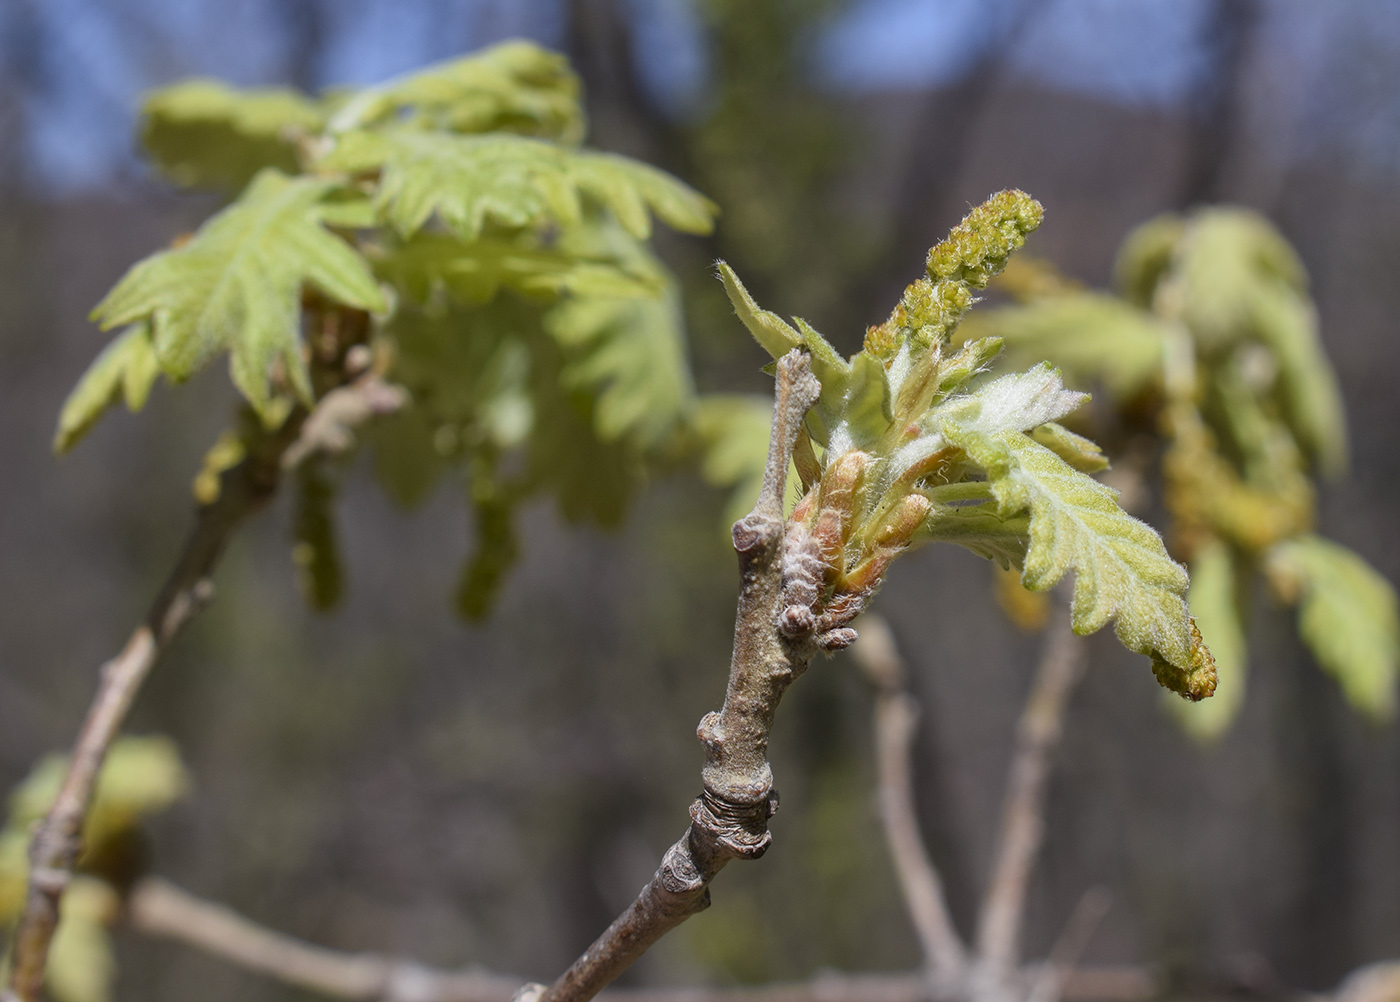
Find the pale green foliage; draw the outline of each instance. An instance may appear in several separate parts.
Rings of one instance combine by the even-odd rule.
[[[121,399],[130,411],[138,412],[144,407],[159,372],[159,366],[151,341],[149,325],[143,322],[133,325],[119,334],[95,360],[66,400],[60,414],[54,449],[64,453],[90,429],[107,409]]]
[[[293,174],[298,168],[297,142],[325,127],[326,107],[290,89],[237,90],[215,80],[192,79],[152,93],[143,102],[140,130],[142,145],[159,168],[174,182],[187,187],[210,187],[236,192],[265,166]]]
[[[1376,719],[1389,719],[1395,715],[1397,677],[1400,673],[1400,621],[1394,589],[1372,567],[1349,549],[1316,536],[1304,535],[1279,543],[1267,556],[1270,575],[1278,589],[1296,594],[1299,605],[1299,632],[1320,665],[1336,678],[1351,704]]]
[[[1345,419],[1334,375],[1318,340],[1315,312],[1307,296],[1304,271],[1292,249],[1264,219],[1245,210],[1221,209],[1200,212],[1187,226],[1173,253],[1172,268],[1158,294],[1169,300],[1161,309],[1179,313],[1205,359],[1247,343],[1259,343],[1269,349],[1277,369],[1274,389],[1280,409],[1300,443],[1325,474],[1338,475],[1346,466]]]
[[[681,331],[680,305],[673,287],[652,298],[626,296],[575,298],[564,300],[546,314],[545,325],[571,359],[562,372],[565,385],[591,390],[596,395],[594,427],[602,440],[613,440],[629,435],[643,445],[654,445],[672,430],[693,395]]]
[[[822,629],[839,627],[867,601],[894,555],[911,545],[934,540],[955,542],[1003,564],[1022,567],[1025,587],[1042,591],[1074,572],[1073,623],[1076,632],[1091,633],[1112,621],[1125,646],[1152,657],[1160,682],[1195,700],[1209,695],[1215,681],[1208,654],[1191,628],[1185,600],[1187,573],[1169,558],[1157,533],[1119,509],[1114,492],[1080,471],[1103,469],[1105,461],[1095,444],[1055,424],[1088,398],[1063,386],[1058,372],[1045,363],[986,383],[976,379],[1002,346],[996,338],[974,341],[957,353],[947,352],[949,336],[972,301],[972,291],[986,285],[1040,220],[1040,206],[1021,192],[1002,192],[977,209],[928,255],[928,277],[911,285],[889,320],[868,332],[864,350],[847,361],[800,318],[793,327],[757,306],[732,271],[720,264],[721,276],[742,322],[775,358],[796,346],[807,350],[823,390],[805,425],[815,451],[792,520],[812,538],[825,563],[827,586],[813,612]]]
[[[58,1002],[107,1002],[116,968],[108,928],[120,916],[120,899],[105,875],[124,876],[132,862],[121,855],[131,851],[131,836],[143,817],[162,811],[187,792],[189,781],[173,741],[162,736],[124,737],[113,743],[100,773],[83,832],[83,853],[77,862],[80,873],[65,890],[61,905],[61,918],[47,961],[47,988]],[[43,759],[11,795],[7,823],[0,831],[0,928],[17,919],[24,905],[28,866],[26,849],[32,824],[48,810],[57,794],[68,766],[67,756],[55,755]]]
[[[535,300],[551,301],[567,294],[580,297],[658,297],[666,292],[667,275],[652,268],[636,269],[634,260],[621,261],[609,256],[574,249],[574,240],[566,250],[557,240],[547,243],[529,232],[482,237],[467,244],[444,233],[420,232],[408,241],[385,240],[382,245],[370,244],[364,250],[377,274],[420,304],[441,293],[465,304],[479,305],[491,302],[504,288]]]
[[[1238,606],[1238,583],[1234,557],[1227,545],[1219,541],[1212,541],[1197,549],[1190,567],[1191,583],[1188,600],[1191,612],[1203,635],[1208,637],[1218,676],[1214,698],[1194,705],[1171,699],[1168,704],[1184,729],[1199,740],[1212,742],[1226,732],[1242,708],[1245,691],[1245,677],[1248,667],[1243,623]]]
[[[62,898],[62,918],[51,943],[46,966],[46,988],[58,1002],[107,1002],[112,996],[112,987],[116,974],[116,961],[108,926],[117,917],[120,907],[119,898],[111,886],[100,880],[80,877],[73,880]]]
[[[251,404],[265,417],[273,413],[274,391],[270,376],[274,363],[280,364],[286,388],[307,404],[312,398],[309,371],[301,351],[300,300],[303,285],[311,285],[339,304],[382,313],[387,304],[364,259],[345,241],[321,225],[322,204],[335,185],[322,180],[291,178],[270,169],[257,176],[239,201],[206,222],[186,245],[158,253],[131,268],[91,314],[105,328],[149,320],[156,358],[164,375],[175,381],[186,380],[222,351],[229,351],[231,378]]]
[[[1033,439],[1053,452],[1075,469],[1084,473],[1098,473],[1109,467],[1108,459],[1098,445],[1091,440],[1075,433],[1054,422],[1048,422],[1033,429],[1031,433]]]
[[[1393,704],[1400,657],[1393,640],[1395,592],[1356,556],[1312,536],[1315,502],[1309,468],[1333,476],[1347,464],[1345,422],[1335,377],[1324,353],[1301,261],[1265,219],[1241,209],[1215,208],[1158,218],[1138,228],[1124,241],[1115,269],[1121,297],[1083,291],[1045,266],[1024,270],[1005,285],[1024,304],[980,312],[965,330],[975,336],[996,335],[1006,339],[1011,362],[1048,357],[1080,385],[1102,384],[1130,421],[1142,420],[1144,404],[1161,404],[1156,423],[1168,439],[1164,461],[1165,499],[1174,519],[1174,537],[1205,580],[1191,595],[1201,626],[1219,657],[1224,695],[1208,709],[1177,712],[1189,731],[1204,738],[1223,734],[1243,699],[1247,655],[1240,607],[1262,563],[1274,579],[1297,580],[1275,590],[1290,601],[1304,600],[1299,630],[1358,710],[1377,715]],[[1302,586],[1309,570],[1333,584],[1334,601]]]
[[[725,517],[729,523],[742,517],[753,505],[759,493],[764,473],[772,415],[772,401],[765,397],[729,395],[706,395],[697,404],[692,422],[702,445],[701,473],[710,484],[731,490]]]
[[[1161,320],[1112,296],[1086,292],[1074,292],[1050,297],[1026,307],[1009,307],[987,312],[975,312],[961,330],[969,341],[992,333],[1006,340],[1006,364],[1018,367],[1051,357],[1074,381],[1086,384],[1100,380],[1115,398],[1127,400],[1160,379],[1165,334]]]
[[[113,744],[100,774],[84,834],[85,841],[91,846],[104,842],[137,822],[141,816],[164,809],[186,792],[188,780],[174,743],[163,736],[126,737]],[[9,803],[9,826],[23,830],[44,815],[57,795],[68,765],[66,756],[53,755],[44,759],[12,794]]]
[[[503,131],[542,136],[573,144],[584,136],[579,84],[565,57],[525,41],[504,42],[476,54],[429,67],[366,90],[346,100],[330,125],[333,132],[404,119],[421,128],[466,133]]]
[[[475,239],[489,221],[512,229],[552,221],[567,227],[582,222],[585,197],[607,208],[632,235],[642,240],[650,235],[649,209],[678,231],[707,233],[714,208],[706,199],[654,168],[615,155],[570,149],[551,142],[512,135],[465,136],[401,129],[380,133],[356,132],[337,137],[334,149],[316,165],[321,172],[381,172],[374,202],[382,218],[405,237],[417,232],[435,213],[464,242]]]
[[[708,232],[716,209],[708,200],[665,173],[627,158],[579,148],[583,123],[577,80],[563,57],[526,42],[511,42],[363,90],[310,98],[283,91],[241,91],[199,80],[149,96],[142,131],[162,169],[180,183],[231,186],[252,179],[234,202],[185,240],[135,265],[93,312],[104,328],[132,324],[80,381],[62,415],[56,446],[66,450],[119,397],[134,410],[143,403],[156,373],[181,382],[227,351],[234,383],[261,420],[261,429],[246,421],[211,454],[195,490],[202,504],[218,496],[218,473],[256,453],[258,436],[292,438],[318,404],[361,375],[389,388],[386,410],[397,383],[409,392],[400,412],[354,434],[374,441],[380,478],[397,499],[416,501],[449,470],[466,477],[477,522],[478,554],[465,573],[458,606],[480,615],[518,549],[511,526],[515,510],[539,491],[554,494],[565,516],[616,524],[646,462],[675,454],[695,400],[672,277],[644,245],[654,216],[685,233]],[[301,472],[294,560],[309,598],[325,607],[342,593],[334,521],[335,479],[319,469]]]

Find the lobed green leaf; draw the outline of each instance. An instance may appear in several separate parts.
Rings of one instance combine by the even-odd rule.
[[[298,169],[297,141],[320,131],[325,126],[326,108],[320,103],[289,89],[238,90],[215,80],[193,79],[151,92],[144,98],[140,127],[141,142],[160,170],[179,185],[238,191],[264,167],[294,174]]]
[[[1071,607],[1073,629],[1083,636],[1113,621],[1118,639],[1129,649],[1152,657],[1159,679],[1189,698],[1202,698],[1214,688],[1213,674],[1193,661],[1194,649],[1185,599],[1188,580],[1185,570],[1169,558],[1160,537],[1150,527],[1122,511],[1112,490],[1073,468],[1052,451],[1017,430],[985,431],[943,418],[942,434],[986,471],[1001,516],[1029,512],[1029,546],[1024,562],[1023,583],[1032,590],[1046,590],[1072,570],[1076,576]],[[1173,669],[1175,674],[1156,669],[1157,661]]]
[[[300,337],[300,296],[303,285],[313,285],[330,298],[349,306],[381,313],[387,304],[366,262],[350,245],[324,228],[321,222],[322,200],[335,184],[322,180],[289,177],[270,169],[258,175],[239,200],[213,217],[182,247],[157,253],[134,266],[91,313],[104,329],[142,321],[150,323],[155,354],[163,374],[175,381],[187,379],[223,351],[229,351],[232,379],[253,407],[266,417],[275,413],[270,375],[274,362],[281,365],[290,390],[309,403],[311,389]]]
[[[583,220],[585,198],[609,209],[628,232],[640,240],[651,234],[650,212],[681,232],[709,233],[715,208],[707,199],[663,172],[625,157],[574,149],[543,140],[513,135],[467,136],[400,128],[382,132],[356,131],[339,136],[335,147],[317,165],[322,172],[381,172],[375,202],[383,218],[407,238],[419,230],[435,214],[463,240],[475,240],[488,221],[511,228],[552,221],[569,227]]]
[[[417,126],[466,133],[508,131],[576,143],[582,138],[584,125],[580,103],[580,84],[564,56],[524,40],[507,41],[469,56],[428,67],[353,96],[335,115],[330,129],[343,131],[407,118]]]
[[[122,398],[130,411],[138,412],[143,408],[159,372],[148,323],[140,322],[121,332],[94,360],[66,399],[60,414],[54,445],[55,452],[66,453],[93,427],[109,407]]]

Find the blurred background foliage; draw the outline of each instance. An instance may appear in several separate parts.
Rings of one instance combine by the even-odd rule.
[[[102,341],[84,315],[131,262],[191,228],[218,204],[213,196],[173,194],[137,156],[131,139],[140,92],[194,74],[265,87],[367,83],[519,34],[567,52],[584,80],[592,144],[654,161],[714,198],[725,211],[711,239],[658,234],[661,256],[682,282],[692,362],[702,391],[765,392],[760,358],[708,269],[722,255],[770,310],[803,315],[848,353],[920,269],[924,251],[987,192],[1014,184],[1045,202],[1048,219],[1028,249],[1083,285],[1105,288],[1123,235],[1157,213],[1228,200],[1262,213],[1301,254],[1348,416],[1351,474],[1317,491],[1317,527],[1399,580],[1400,373],[1400,12],[1383,0],[773,0],[745,5],[727,0],[130,0],[11,0],[0,8],[0,703],[0,787],[15,787],[40,757],[69,743],[100,663],[143,609],[187,525],[189,479],[223,422],[207,399],[232,396],[221,371],[201,376],[194,392],[154,392],[146,416],[109,418],[75,454],[56,462],[47,448],[60,401]],[[345,479],[340,531],[348,582],[340,610],[322,617],[303,610],[287,548],[295,519],[289,498],[236,542],[219,577],[220,597],[155,673],[131,729],[171,734],[180,747],[193,790],[147,827],[155,870],[271,925],[322,943],[548,977],[574,957],[649,876],[697,787],[694,723],[720,699],[733,618],[734,561],[714,528],[727,499],[690,477],[657,478],[614,533],[567,527],[542,503],[519,526],[520,563],[489,622],[463,626],[447,603],[476,525],[447,480],[407,516],[372,489],[364,461]],[[1400,734],[1354,715],[1296,638],[1291,611],[1259,598],[1248,626],[1251,695],[1220,744],[1199,749],[1159,710],[1156,687],[1112,641],[1092,643],[1093,670],[1074,702],[1052,789],[1047,846],[1030,905],[1027,954],[1042,955],[1086,886],[1107,884],[1116,903],[1087,960],[1159,963],[1181,990],[1271,995],[1329,987],[1355,965],[1400,952]],[[784,804],[764,863],[717,882],[714,907],[667,940],[629,976],[634,983],[730,983],[804,977],[823,967],[905,969],[917,960],[871,808],[868,698],[845,661],[817,666],[788,698],[772,752]],[[985,870],[1014,721],[1038,650],[986,601],[993,576],[977,557],[938,547],[901,561],[880,600],[910,659],[926,710],[920,740],[921,815],[965,929]],[[119,999],[300,997],[192,953],[118,933]]]

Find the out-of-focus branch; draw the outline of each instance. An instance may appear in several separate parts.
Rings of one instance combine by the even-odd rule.
[[[358,379],[364,414],[344,406],[329,416],[297,406],[275,430],[254,422],[256,430],[244,437],[242,460],[218,473],[210,497],[202,496],[194,527],[181,554],[147,614],[118,655],[101,667],[99,686],[82,725],[56,799],[33,833],[29,851],[30,872],[25,907],[12,942],[10,983],[2,1002],[36,1002],[42,989],[49,947],[58,924],[60,902],[82,848],[82,831],[107,750],[118,733],[145,678],[178,631],[212,595],[210,577],[230,537],[245,520],[265,506],[276,492],[287,453],[300,442],[304,431],[320,432],[302,456],[334,446],[353,424],[401,404],[401,392],[366,374]],[[369,315],[358,310],[321,310],[322,334],[313,346],[312,372],[325,403],[350,379],[365,372],[371,358],[362,344],[368,332]]]
[[[312,945],[255,924],[224,906],[204,901],[163,880],[149,877],[133,888],[128,901],[127,918],[132,926],[146,934],[179,941],[258,973],[333,997],[348,999],[382,999],[388,1002],[505,1002],[521,982],[514,977],[478,972],[441,972],[416,963],[368,953],[349,953]]]
[[[205,901],[160,878],[148,878],[138,883],[129,896],[126,915],[131,927],[145,934],[182,943],[251,971],[336,998],[381,1000],[385,1002],[507,1002],[521,981],[516,977],[478,970],[440,971],[409,960],[333,950],[307,943],[257,924],[224,906]],[[852,975],[826,972],[809,981],[736,989],[693,988],[611,989],[600,996],[611,1002],[930,1002],[932,995],[925,972]],[[1065,979],[1063,997],[1087,1002],[1140,1002],[1151,995],[1151,981],[1135,967],[1076,970]]]
[[[1035,977],[1026,1002],[1059,1002],[1063,995],[1066,982],[1110,906],[1112,897],[1103,887],[1095,887],[1086,892],[1080,900],[1049,956]]]
[[[40,994],[49,946],[59,918],[59,903],[81,849],[82,829],[101,767],[143,681],[176,633],[212,595],[210,576],[230,536],[245,519],[261,508],[274,493],[279,475],[279,456],[296,434],[299,421],[289,420],[282,430],[265,436],[242,462],[221,474],[219,496],[199,509],[196,524],[179,559],[146,616],[117,655],[101,668],[99,686],[74,746],[66,776],[50,810],[36,828],[30,847],[30,876],[25,908],[13,941],[10,989],[5,994],[5,1002],[35,1002]]]
[[[1072,633],[1068,605],[1062,601],[1047,633],[1045,649],[1018,725],[1017,741],[1006,790],[995,861],[979,917],[975,982],[994,995],[1018,967],[1019,933],[1023,922],[1027,886],[1043,836],[1045,792],[1051,757],[1061,737],[1064,714],[1069,695],[1083,674],[1084,662],[1082,641]]]
[[[690,808],[691,826],[666,853],[656,874],[630,906],[552,986],[526,985],[519,998],[544,1002],[586,1002],[618,976],[666,932],[709,905],[709,881],[732,859],[758,858],[772,841],[767,822],[777,806],[767,754],[768,738],[780,698],[790,683],[805,670],[817,648],[811,639],[790,640],[777,629],[783,589],[784,489],[792,452],[805,412],[815,403],[821,388],[811,372],[809,356],[795,349],[778,361],[774,412],[763,486],[754,510],[733,525],[732,536],[740,567],[741,583],[729,680],[723,707],[703,717],[696,732],[705,750],[702,795]]]
[[[952,922],[938,874],[926,850],[918,826],[912,768],[912,751],[918,717],[918,703],[906,692],[907,672],[887,623],[878,616],[866,615],[861,619],[861,636],[854,648],[856,659],[876,688],[875,723],[880,814],[903,897],[921,945],[929,975],[937,986],[959,985],[966,976],[967,952]]]

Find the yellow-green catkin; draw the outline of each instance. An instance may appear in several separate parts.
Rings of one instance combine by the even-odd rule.
[[[970,212],[946,238],[930,250],[927,260],[927,276],[910,285],[886,323],[868,329],[864,349],[882,359],[892,358],[906,342],[918,349],[927,349],[945,341],[974,301],[973,290],[981,289],[1004,268],[1010,255],[1024,244],[1027,235],[1038,227],[1043,217],[1043,206],[1024,192],[1015,189],[998,192]]]

